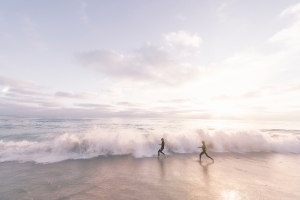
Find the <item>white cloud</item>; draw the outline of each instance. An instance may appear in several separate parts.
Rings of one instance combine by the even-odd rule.
[[[235,110],[246,117],[255,118],[264,118],[259,116],[254,116],[254,107],[264,109],[260,111],[261,116],[271,119],[299,119],[299,115],[294,115],[299,112],[299,104],[300,100],[299,91],[299,81],[297,76],[300,72],[299,63],[300,59],[299,54],[300,39],[299,35],[300,29],[300,19],[293,24],[280,31],[268,40],[272,43],[266,43],[266,48],[273,47],[273,44],[281,44],[285,45],[273,49],[272,53],[265,53],[258,49],[254,48],[241,52],[235,54],[222,62],[217,66],[212,68],[212,72],[201,80],[202,85],[209,85],[209,89],[205,91],[205,89],[200,87],[197,89],[208,96],[222,96],[228,98],[229,102],[234,104],[233,108],[240,108]],[[220,99],[220,107],[216,111],[221,110],[227,105],[225,99]],[[225,109],[224,114],[230,111]],[[215,108],[214,103],[211,108]],[[206,105],[210,104],[208,100]],[[293,111],[291,108],[293,105]]]
[[[217,13],[220,18],[221,21],[224,22],[226,18],[225,12],[224,12],[228,6],[228,4],[226,3],[222,3],[224,4],[221,4],[217,10],[218,12]]]
[[[134,50],[132,55],[128,55],[126,56],[113,51],[98,50],[77,54],[80,63],[84,65],[85,67],[90,68],[99,72],[103,75],[119,81],[123,80],[130,80],[136,83],[137,81],[141,83],[156,83],[173,86],[193,80],[198,74],[198,66],[183,65],[171,56],[171,55],[165,48],[152,45],[148,43],[140,48]]]
[[[274,43],[277,42],[281,43],[291,48],[291,47],[299,49],[300,41],[300,20],[298,20],[290,27],[284,29],[279,32],[269,39],[269,41]]]
[[[180,20],[181,21],[186,21],[187,19],[187,17],[186,16],[182,14],[178,14],[176,17],[176,19]]]
[[[288,15],[292,15],[296,14],[299,18],[300,16],[300,3],[297,4],[293,6],[290,6],[290,7],[286,9],[281,12],[280,17],[283,17]]]
[[[181,30],[177,32],[172,32],[164,35],[165,40],[170,43],[173,44],[181,46],[188,46],[195,47],[199,47],[202,41],[202,39],[196,34],[192,35],[185,31]]]
[[[271,42],[282,42],[290,46],[292,46],[299,45],[300,39],[300,34],[299,36],[300,28],[300,2],[299,4],[292,6],[286,9],[281,12],[280,17],[286,16],[289,15],[295,15],[299,18],[298,19],[293,25],[282,30],[276,34],[271,38],[270,39]]]
[[[228,6],[227,3],[223,3],[218,9],[218,11],[222,11],[224,9]]]
[[[158,102],[163,103],[167,103],[168,104],[173,103],[178,104],[189,103],[192,101],[189,99],[173,99],[171,100],[161,100]]]

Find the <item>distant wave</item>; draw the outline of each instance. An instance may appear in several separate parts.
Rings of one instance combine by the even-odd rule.
[[[300,134],[291,134],[282,130],[277,130],[272,132],[272,130],[250,131],[209,130],[197,130],[193,132],[185,133],[152,133],[146,134],[137,129],[112,130],[102,129],[97,129],[85,133],[75,134],[65,133],[50,139],[42,141],[6,141],[0,140],[0,162],[13,161],[17,161],[21,162],[32,161],[39,163],[48,163],[57,162],[70,159],[86,159],[96,157],[100,155],[131,155],[137,158],[146,157],[151,157],[157,155],[161,137],[165,138],[166,145],[164,152],[169,153],[192,153],[201,151],[196,147],[201,146],[201,140],[205,140],[208,147],[208,151],[221,152],[238,152],[242,153],[251,152],[266,152],[289,153],[300,153]]]

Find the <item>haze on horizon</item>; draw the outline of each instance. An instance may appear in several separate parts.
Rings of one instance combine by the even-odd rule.
[[[183,1],[179,0],[153,1],[71,1],[67,0],[61,1],[8,1],[0,0],[0,115],[28,116],[33,117],[129,117],[172,118],[227,119],[267,120],[300,120],[300,2],[295,0],[277,1],[238,1],[234,0],[218,1],[201,0]]]

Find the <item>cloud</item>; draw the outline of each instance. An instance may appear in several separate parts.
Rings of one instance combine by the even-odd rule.
[[[180,21],[186,21],[187,19],[187,17],[186,16],[182,14],[178,14],[175,18]]]
[[[20,106],[24,106],[30,108],[37,108],[46,107],[51,108],[56,107],[60,107],[64,106],[64,105],[52,99],[53,95],[45,93],[45,87],[35,85],[32,81],[19,80],[4,76],[0,76],[0,85],[4,86],[3,90],[2,88],[3,95],[0,99],[3,103],[8,104],[12,107],[16,106],[17,109]]]
[[[22,102],[27,104],[28,106],[28,104],[33,105],[33,106],[38,105],[44,108],[60,108],[65,106],[65,105],[59,102],[54,101],[53,99],[45,98],[29,98],[25,99],[23,98],[22,100],[18,100],[18,102]]]
[[[84,2],[81,2],[80,4],[80,8],[81,18],[84,23],[87,24],[89,23],[89,19],[88,14],[87,16],[85,9],[86,11],[86,6],[88,5]]]
[[[183,58],[191,57],[192,56],[198,56],[200,52],[199,49],[201,42],[202,44],[202,39],[196,34],[192,35],[185,31],[181,30],[182,31],[167,33],[169,34],[164,34],[164,38],[167,43],[167,45],[171,46],[176,52],[176,57]]]
[[[79,117],[77,118],[95,117],[99,118],[100,117],[108,118],[115,117],[125,117],[146,118],[169,117],[175,118],[180,116],[180,114],[184,113],[188,113],[193,112],[188,110],[184,111],[185,110],[177,110],[172,109],[168,111],[161,111],[157,108],[154,110],[145,109],[137,108],[133,108],[125,110],[118,110],[113,108],[108,105],[94,104],[82,104],[77,105],[85,108],[67,108],[63,107],[59,108],[55,107],[43,107],[43,108],[30,105],[22,104],[5,103],[0,101],[0,105],[1,115],[20,115],[34,117]]]
[[[158,101],[161,103],[168,103],[166,104],[173,103],[187,103],[191,101],[190,99],[171,99],[173,100],[169,100],[163,101],[165,100]]]
[[[218,11],[221,11],[225,9],[228,5],[227,3],[223,3],[218,9]]]
[[[299,49],[300,41],[299,32],[300,34],[300,20],[298,20],[291,26],[282,30],[269,39],[270,42],[275,43],[281,43],[285,45],[290,48],[294,48]]]
[[[34,101],[34,103],[36,103],[43,107],[50,108],[64,107],[65,105],[62,104],[57,102],[45,101]]]
[[[30,89],[14,88],[13,88],[8,91],[10,92],[17,93],[27,95],[42,95],[42,93],[38,91]]]
[[[291,16],[296,16],[297,19],[296,20],[292,25],[282,30],[277,33],[272,37],[269,40],[269,42],[273,43],[277,43],[285,45],[285,47],[289,48],[289,51],[300,50],[299,45],[300,47],[300,39],[299,35],[300,29],[300,2],[299,4],[292,6],[282,11],[280,15],[279,14],[280,17]]]
[[[110,105],[102,104],[86,103],[80,103],[76,104],[73,104],[76,106],[85,108],[94,109],[109,110],[113,109],[112,108],[112,106]]]
[[[134,50],[135,54],[136,53],[135,57],[138,62],[143,65],[145,65],[151,68],[156,68],[156,69],[168,67],[170,65],[174,64],[174,60],[170,57],[169,53],[165,48],[152,45],[149,43],[139,48]]]
[[[170,86],[174,86],[180,84],[193,80],[198,74],[198,67],[187,64],[182,64],[174,58],[171,55],[165,48],[156,46],[148,43],[134,50],[132,55],[123,55],[114,51],[98,50],[76,54],[79,61],[84,67],[92,69],[111,79],[114,79],[120,81],[124,79],[142,83],[153,83],[162,84]]]
[[[287,88],[284,89],[284,91],[288,92],[292,91],[296,91],[300,90],[300,83],[294,85],[292,85]]]
[[[80,99],[86,99],[90,98],[95,97],[95,94],[87,93],[81,93],[67,92],[59,91],[54,94],[57,97],[71,98]]]
[[[202,42],[202,39],[196,34],[192,35],[185,31],[181,30],[177,32],[172,32],[164,35],[164,39],[168,42],[175,45],[182,46],[195,47],[199,47]]]
[[[214,66],[207,68],[208,72],[206,77],[202,75],[199,79],[199,86],[190,87],[192,91],[197,90],[200,94],[204,94],[209,97],[207,101],[203,101],[202,105],[207,107],[213,113],[219,113],[223,117],[236,111],[237,116],[242,116],[249,119],[299,119],[299,110],[297,107],[300,101],[299,90],[299,65],[300,39],[299,35],[300,29],[300,20],[298,19],[288,26],[274,34],[265,44],[257,48],[251,48],[235,54]],[[263,108],[257,117],[257,110],[252,109],[255,108]],[[208,90],[204,86],[209,86]],[[272,47],[272,51],[268,50]]]
[[[38,91],[37,90],[27,89],[19,89],[13,88],[11,89],[10,89],[5,92],[4,93],[4,98],[8,98],[11,101],[22,102],[26,102],[31,104],[32,103],[36,103],[35,99],[40,99],[42,96],[44,101],[46,98],[51,96],[50,94],[46,94]]]
[[[117,102],[116,105],[125,106],[131,107],[140,106],[140,104],[138,104],[130,102]]]
[[[151,79],[155,75],[153,70],[156,66],[151,64],[151,60],[149,57],[150,63],[146,63],[142,62],[147,59],[147,55],[139,57],[138,55],[134,56],[124,56],[114,51],[98,50],[94,50],[96,51],[91,51],[87,53],[82,53],[79,57],[82,64],[87,67],[95,70],[104,74],[114,77],[124,77],[138,79]]]
[[[9,77],[3,76],[0,75],[0,85],[4,86],[2,90],[3,93],[8,97],[25,98],[25,96],[32,96],[30,97],[37,96],[43,96],[48,95],[44,93],[45,87],[36,85],[32,82],[31,81],[19,80],[14,79]]]
[[[50,97],[49,99],[50,95],[44,97],[33,95],[25,95],[21,93],[17,93],[11,92],[10,93],[6,93],[4,97],[2,98],[0,98],[0,104],[2,101],[2,104],[8,104],[11,106],[15,105],[16,107],[21,106],[30,107],[30,108],[53,107],[61,107],[66,106],[61,103],[57,102],[51,98]]]
[[[9,87],[7,86],[3,88],[2,91],[4,93],[6,93],[9,89]]]
[[[295,15],[299,17],[300,17],[300,3],[297,4],[292,6],[291,6],[284,10],[280,13],[280,17],[284,17],[290,15]]]
[[[224,11],[226,11],[226,9],[228,6],[228,4],[226,3],[224,3],[220,5],[217,10],[218,12],[217,13],[220,18],[220,19],[223,23],[226,19],[226,16]]]
[[[9,77],[0,75],[0,85],[14,87],[29,87],[34,85],[33,82],[21,80],[17,80]]]
[[[225,99],[225,101],[229,100],[233,100],[234,98],[231,96],[223,95],[219,95],[221,96],[215,96],[211,98],[210,97],[210,101],[224,101]]]

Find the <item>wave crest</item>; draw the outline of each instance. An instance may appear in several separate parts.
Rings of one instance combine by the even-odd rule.
[[[201,129],[191,132],[185,133],[181,132],[173,133],[145,133],[135,129],[128,129],[111,131],[98,129],[81,134],[73,134],[65,133],[51,139],[40,141],[6,141],[0,140],[0,162],[11,161],[17,161],[21,162],[32,161],[39,163],[47,163],[56,162],[69,159],[85,159],[95,157],[101,155],[126,155],[130,154],[137,158],[146,157],[151,157],[157,155],[161,137],[165,137],[165,153],[189,153],[200,152],[201,141],[204,140],[206,143],[209,151],[222,152],[238,152],[242,153],[249,152],[267,152],[290,153],[300,153],[300,138],[299,134],[290,134],[277,132],[253,131],[206,130]]]

